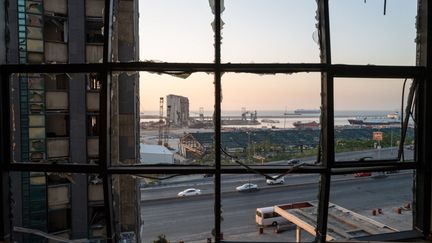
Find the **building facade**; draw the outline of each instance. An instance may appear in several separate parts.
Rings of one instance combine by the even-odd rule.
[[[101,77],[96,73],[34,73],[32,74],[15,74],[12,78],[13,126],[14,160],[23,162],[62,163],[99,163],[99,138],[100,126],[99,122]],[[104,44],[103,28],[104,0],[9,0],[5,5],[6,21],[0,21],[6,28],[6,35],[1,41],[5,50],[2,63],[22,64],[98,63],[102,60]],[[12,209],[14,226],[37,230],[70,239],[104,239],[106,233],[105,228],[102,182],[98,175],[63,174],[58,173],[14,172],[11,177],[11,186],[15,203]],[[136,163],[139,154],[137,150],[138,136],[138,73],[126,74],[121,73],[112,77],[113,92],[111,118],[114,125],[111,140],[112,157],[113,161],[130,164]],[[117,20],[113,27],[114,39],[112,47],[113,60],[127,61],[138,60],[138,0],[116,0],[114,4],[114,14]],[[115,214],[119,223],[115,230],[118,235],[135,235],[135,239],[139,239],[139,192],[135,180],[128,177],[116,177],[113,181],[113,197],[116,201]],[[16,233],[14,238],[20,242],[44,242],[45,239],[30,234]]]

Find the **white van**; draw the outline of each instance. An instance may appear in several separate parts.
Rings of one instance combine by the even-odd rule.
[[[282,223],[283,222],[287,222],[287,220],[282,217],[274,211],[274,207],[264,207],[262,208],[257,208],[256,211],[256,223],[261,226],[270,226],[268,225],[276,226]]]
[[[268,185],[280,184],[284,184],[284,177],[277,178],[278,176],[277,174],[276,176],[272,176],[273,179],[267,179],[266,182]]]

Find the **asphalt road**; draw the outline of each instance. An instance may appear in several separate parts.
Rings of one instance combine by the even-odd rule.
[[[177,193],[188,188],[197,188],[201,190],[203,194],[208,194],[213,193],[214,187],[213,178],[203,178],[203,175],[187,175],[173,178],[167,181],[163,181],[161,185],[147,187],[142,189],[141,199],[144,201],[176,197]],[[222,183],[221,188],[222,192],[234,191],[236,187],[248,182],[255,183],[261,188],[270,187],[265,184],[265,179],[262,175],[251,174],[249,175],[222,175]],[[358,160],[362,157],[370,157],[375,159],[394,158],[397,156],[397,148],[385,148],[380,150],[375,149],[362,151],[340,153],[336,154],[336,158],[340,160],[349,161]],[[317,182],[320,177],[316,174],[312,175],[304,174],[290,174],[285,177],[285,184],[292,185]],[[316,160],[314,157],[302,158],[300,162],[308,163],[312,163]],[[354,175],[344,175],[342,176],[332,176],[336,180],[340,179],[342,180],[351,178]],[[413,156],[413,150],[405,150],[405,157],[409,158]],[[278,161],[270,163],[274,164],[286,164],[288,161]]]
[[[182,239],[187,242],[200,240],[204,242],[207,237],[211,237],[211,231],[214,225],[213,208],[214,199],[212,194],[183,198],[172,198],[142,201],[141,205],[142,221],[142,242],[152,242],[160,234],[165,234],[171,242],[177,242]],[[336,178],[332,183],[330,201],[341,206],[360,213],[365,213],[375,208],[390,208],[412,201],[412,173],[398,173],[380,179],[368,177],[354,178],[355,177]],[[222,193],[222,201],[223,217],[222,228],[225,238],[244,233],[256,232],[255,215],[255,208],[302,201],[316,200],[318,196],[318,185],[317,181],[300,185],[289,185],[264,188],[256,192],[242,193],[227,191]],[[389,225],[399,229],[401,225]],[[161,187],[162,191],[168,189]],[[156,193],[156,189],[151,193]]]

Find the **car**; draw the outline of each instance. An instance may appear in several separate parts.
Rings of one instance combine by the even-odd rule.
[[[251,183],[248,183],[244,184],[240,186],[236,187],[236,189],[239,193],[240,192],[257,191],[258,190],[258,186],[255,184]]]
[[[284,184],[284,179],[283,175],[282,177],[280,177],[276,175],[277,176],[272,176],[273,179],[267,179],[266,182],[268,185],[283,184]]]
[[[199,189],[193,188],[189,188],[187,189],[182,191],[177,194],[178,197],[182,197],[189,196],[199,195],[201,194],[201,190]]]
[[[367,177],[372,175],[372,173],[370,172],[357,172],[359,173],[355,173],[354,176],[357,177]]]
[[[290,165],[295,165],[300,163],[300,160],[298,159],[292,159],[288,160],[287,164]]]

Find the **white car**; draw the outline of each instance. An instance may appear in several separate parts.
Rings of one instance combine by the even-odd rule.
[[[280,184],[284,184],[284,177],[276,178],[278,177],[277,175],[272,177],[274,179],[267,179],[266,182],[268,185]]]
[[[201,194],[201,190],[200,189],[190,188],[188,189],[187,189],[178,193],[177,196],[180,197],[191,196],[195,195],[199,195]]]
[[[258,190],[258,186],[255,184],[249,183],[245,183],[247,184],[244,184],[240,186],[236,187],[236,190],[240,192],[253,191],[254,191]]]

